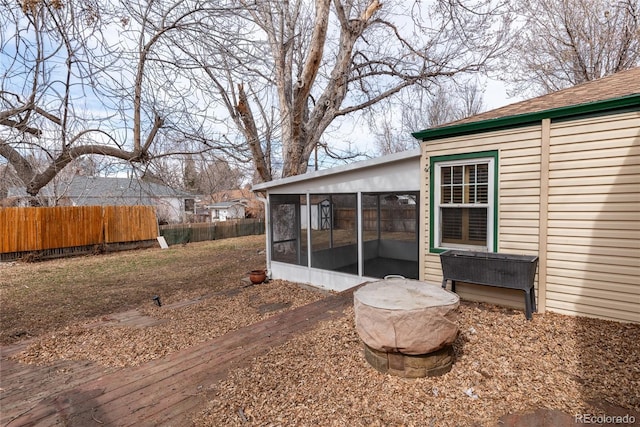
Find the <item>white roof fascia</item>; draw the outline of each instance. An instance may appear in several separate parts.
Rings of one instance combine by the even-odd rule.
[[[252,191],[262,191],[281,186],[304,181],[317,179],[333,175],[349,172],[360,169],[370,168],[386,164],[400,161],[420,156],[421,152],[419,147],[414,149],[365,160],[322,170],[310,172],[304,174],[256,184],[252,186]]]

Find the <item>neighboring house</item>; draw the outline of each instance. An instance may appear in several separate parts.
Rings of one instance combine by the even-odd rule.
[[[224,202],[240,202],[244,205],[245,211],[245,217],[254,218],[262,218],[264,215],[264,205],[256,197],[249,186],[240,189],[226,190],[209,195],[204,203],[208,205]]]
[[[115,178],[82,176],[76,175],[69,182],[57,181],[54,186],[48,186],[40,192],[42,196],[51,200],[50,205],[66,206],[113,205],[139,205],[156,206],[156,214],[160,222],[183,222],[189,214],[194,213],[195,203],[195,196],[185,192],[176,190],[158,183],[142,181],[135,178]],[[9,195],[15,197],[28,197],[24,189],[12,188]]]
[[[389,176],[383,169],[395,158],[387,156],[368,163],[352,164],[348,174],[329,170],[257,185],[253,189],[267,192],[271,223],[294,221],[298,203],[313,203],[316,192],[355,199],[360,226],[355,227],[358,269],[349,271],[352,280],[346,280],[343,272],[313,261],[306,248],[315,249],[311,231],[300,233],[297,242],[291,228],[268,227],[268,266],[273,277],[299,279],[303,276],[301,269],[283,268],[292,258],[279,259],[279,245],[289,244],[289,252],[297,250],[310,265],[305,282],[339,290],[366,280],[367,240],[365,198],[388,190],[374,185],[381,173],[383,182],[391,181],[419,192],[418,278],[433,283],[440,283],[442,276],[439,254],[448,248],[532,255],[540,257],[535,282],[539,312],[549,311],[640,323],[640,67],[609,77],[497,109],[446,125],[413,133],[422,142],[418,165],[407,165]],[[463,298],[523,307],[521,291],[459,283],[456,290]]]
[[[212,204],[207,206],[210,212],[212,222],[217,221],[225,221],[228,219],[240,219],[245,218],[245,209],[246,207],[244,202],[239,200],[234,201],[220,202]]]

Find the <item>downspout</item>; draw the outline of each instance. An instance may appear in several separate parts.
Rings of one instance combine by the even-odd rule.
[[[364,276],[364,260],[363,225],[363,214],[362,197],[362,193],[360,190],[357,194],[356,219],[357,227],[357,253],[358,265],[357,269],[359,278]]]
[[[264,204],[265,211],[265,250],[266,258],[267,278],[271,280],[271,250],[270,239],[271,233],[269,217],[270,219],[270,207],[268,199],[265,194],[263,197],[261,192],[256,192],[256,198]]]

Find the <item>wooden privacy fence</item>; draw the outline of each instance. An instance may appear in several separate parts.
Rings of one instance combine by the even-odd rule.
[[[379,220],[381,231],[396,232],[416,231],[417,221],[417,210],[415,205],[396,205],[394,206],[384,206],[379,209],[373,208],[363,208],[362,213],[362,219],[365,231],[373,230],[377,230]],[[357,213],[355,209],[349,208],[338,208],[334,210],[334,228],[343,229],[352,229],[357,219]]]
[[[251,235],[265,234],[265,224],[263,219],[239,219],[208,223],[179,224],[165,225],[160,225],[160,233],[165,239],[168,245],[172,245],[193,242],[223,239]]]
[[[42,252],[44,256],[61,255],[71,252],[86,251],[98,245],[108,245],[155,240],[158,234],[157,221],[154,208],[150,206],[81,206],[77,207],[52,207],[0,208],[0,254],[13,254],[13,256],[4,255],[1,259],[19,258],[23,253]],[[78,250],[64,250],[67,248],[75,248]]]

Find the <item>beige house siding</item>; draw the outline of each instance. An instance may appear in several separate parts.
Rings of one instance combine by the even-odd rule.
[[[640,111],[568,122],[552,123],[551,130],[549,173],[548,226],[546,304],[548,309],[567,314],[575,314],[627,321],[640,322]]]
[[[640,322],[640,112],[629,113],[554,123],[545,120],[540,125],[423,142],[423,172],[429,165],[429,157],[494,150],[498,150],[498,252],[542,256],[538,271],[544,275],[543,280],[536,276],[536,290],[540,285],[543,295],[537,295],[539,308],[557,312]],[[482,286],[459,284],[457,290],[463,299],[485,301],[520,308],[524,306],[522,292]],[[429,252],[429,173],[423,173],[424,215],[423,227],[424,249],[422,277],[429,282],[440,282],[442,278],[439,255]],[[541,182],[549,186],[541,189]],[[550,144],[542,144],[549,138]]]
[[[430,141],[422,144],[423,152],[424,166],[428,168],[430,156],[450,155],[493,150],[498,150],[498,208],[496,212],[498,216],[498,251],[530,255],[538,255],[539,216],[540,208],[540,179],[541,129],[539,125],[514,130],[502,131]],[[461,283],[456,285],[456,291],[464,300],[489,301],[499,304],[520,308],[524,307],[523,292]],[[432,282],[442,282],[442,273],[438,254],[429,253],[429,174],[425,174],[424,198],[425,202],[424,241],[424,280]]]

